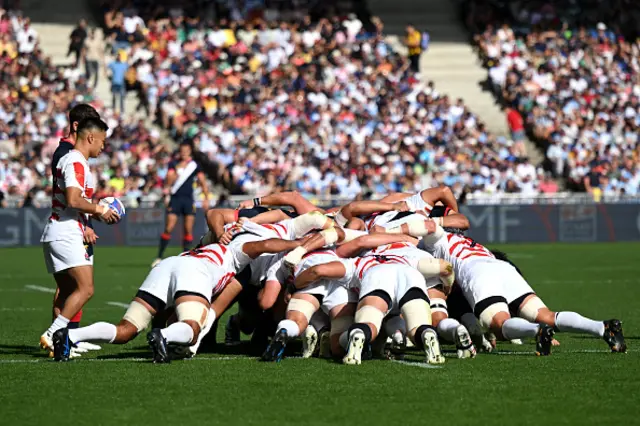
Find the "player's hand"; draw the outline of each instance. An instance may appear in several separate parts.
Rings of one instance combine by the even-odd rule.
[[[165,195],[163,199],[163,203],[165,207],[168,207],[170,203],[170,197],[169,195]]]
[[[97,241],[98,237],[95,232],[92,228],[87,227],[84,233],[83,240],[85,244],[95,245]]]
[[[101,210],[103,211],[99,212],[101,220],[108,224],[112,224],[118,222],[120,219],[120,217],[115,210],[112,209],[107,206],[102,206],[98,205],[103,209]]]
[[[228,245],[232,240],[234,234],[233,230],[228,230],[223,233],[219,239],[219,243],[224,245]]]
[[[254,203],[253,200],[244,200],[246,201],[242,201],[237,208],[238,210],[241,209],[247,209],[252,208],[254,207]]]
[[[409,211],[409,207],[407,203],[405,201],[401,201],[399,202],[393,203],[393,211],[400,212],[405,212]]]

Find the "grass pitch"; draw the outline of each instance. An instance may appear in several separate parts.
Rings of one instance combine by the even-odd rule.
[[[539,295],[553,310],[573,310],[595,319],[621,318],[630,352],[626,354],[611,354],[602,339],[564,334],[556,335],[561,344],[549,358],[533,357],[533,341],[520,346],[502,343],[494,354],[479,354],[475,360],[458,360],[449,356],[443,368],[429,368],[423,364],[371,360],[356,368],[321,360],[285,359],[281,364],[264,364],[251,357],[226,353],[199,355],[196,359],[164,365],[151,365],[145,339],[141,336],[126,346],[104,345],[103,350],[65,364],[52,363],[37,348],[39,336],[50,323],[53,278],[46,274],[40,248],[0,249],[0,424],[142,425],[177,424],[343,425],[506,424],[512,425],[599,424],[640,424],[636,408],[640,397],[640,310],[637,305],[640,294],[640,244],[614,244],[498,246],[512,256]],[[96,294],[85,310],[84,325],[99,320],[117,322],[148,271],[155,248],[100,248],[96,249]]]

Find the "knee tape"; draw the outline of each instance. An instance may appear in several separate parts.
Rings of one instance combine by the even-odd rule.
[[[413,299],[402,306],[401,310],[403,318],[405,319],[407,332],[409,333],[413,330],[422,325],[432,325],[431,312],[429,303],[422,299]]]
[[[528,301],[519,311],[519,316],[531,322],[535,322],[538,314],[539,309],[546,308],[546,306],[542,300],[539,297],[535,296]]]
[[[323,230],[320,234],[324,237],[325,243],[325,247],[334,245],[338,240],[339,237],[337,232],[335,228],[334,227]]]
[[[498,302],[500,303],[495,303],[487,307],[479,316],[479,320],[480,324],[485,330],[489,329],[492,322],[494,316],[500,312],[504,312],[509,313],[509,309],[507,304],[503,302]]]
[[[316,307],[310,302],[304,299],[292,298],[289,303],[287,307],[287,312],[293,311],[297,311],[303,314],[306,318],[309,323],[312,317],[316,311]]]
[[[353,240],[361,236],[369,234],[367,232],[349,229],[343,229],[345,236],[344,240],[342,241],[345,243]]]
[[[331,320],[331,325],[330,336],[339,335],[348,330],[350,326],[354,323],[354,318],[350,316],[341,316]]]
[[[186,301],[176,306],[176,314],[178,321],[193,321],[199,324],[201,330],[204,328],[207,322],[207,318],[209,313],[209,308],[202,303],[195,301]]]
[[[433,298],[435,299],[431,299],[430,304],[431,311],[432,313],[436,312],[440,312],[448,315],[448,307],[447,303],[445,299],[437,298]]]
[[[440,275],[440,260],[435,258],[431,258],[423,257],[418,261],[417,268],[420,273],[426,278],[436,277]]]
[[[428,234],[428,230],[424,219],[415,219],[407,222],[408,231],[411,236],[418,237],[422,237]]]
[[[153,316],[144,305],[136,301],[132,301],[123,317],[123,319],[134,325],[139,333],[147,327],[152,320]]]
[[[357,310],[355,317],[355,323],[371,323],[376,327],[376,331],[380,330],[383,319],[384,319],[385,313],[376,308],[372,306],[365,305]]]
[[[313,211],[305,214],[293,219],[293,228],[295,233],[295,237],[299,238],[305,235],[315,229],[324,229],[325,225],[329,224],[333,222],[331,219],[327,217],[323,214],[317,211]]]

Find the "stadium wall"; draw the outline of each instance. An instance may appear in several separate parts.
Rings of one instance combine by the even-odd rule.
[[[471,227],[470,236],[482,243],[582,242],[640,241],[640,206],[624,204],[590,204],[586,205],[485,205],[462,206],[461,211],[470,219]],[[164,226],[164,209],[152,208],[150,209],[130,209],[122,222],[115,226],[108,226],[102,223],[95,223],[96,233],[100,236],[99,245],[142,246],[156,245]],[[39,245],[39,239],[50,213],[48,209],[28,209],[0,209],[0,247],[11,247]],[[197,212],[194,232],[196,236],[202,234],[206,229],[203,210]],[[173,234],[172,244],[180,244],[181,233],[177,231]]]

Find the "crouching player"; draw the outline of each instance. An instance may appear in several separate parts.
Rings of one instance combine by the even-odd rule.
[[[213,320],[209,316],[216,313],[210,309],[210,299],[220,293],[234,278],[237,271],[242,269],[253,259],[264,253],[276,253],[293,249],[300,244],[296,241],[287,241],[273,238],[260,241],[253,241],[228,247],[217,244],[208,245],[164,260],[150,271],[124,316],[118,325],[102,322],[96,323],[89,326],[71,330],[63,328],[54,333],[53,339],[54,349],[54,358],[58,361],[68,361],[71,346],[80,341],[95,341],[122,344],[129,342],[148,326],[154,315],[162,311],[169,305],[174,305],[178,321],[163,329],[154,329],[146,336],[153,353],[153,361],[159,363],[169,363],[170,359],[167,349],[169,343],[189,346],[197,343],[200,332],[208,324],[212,324]]]

